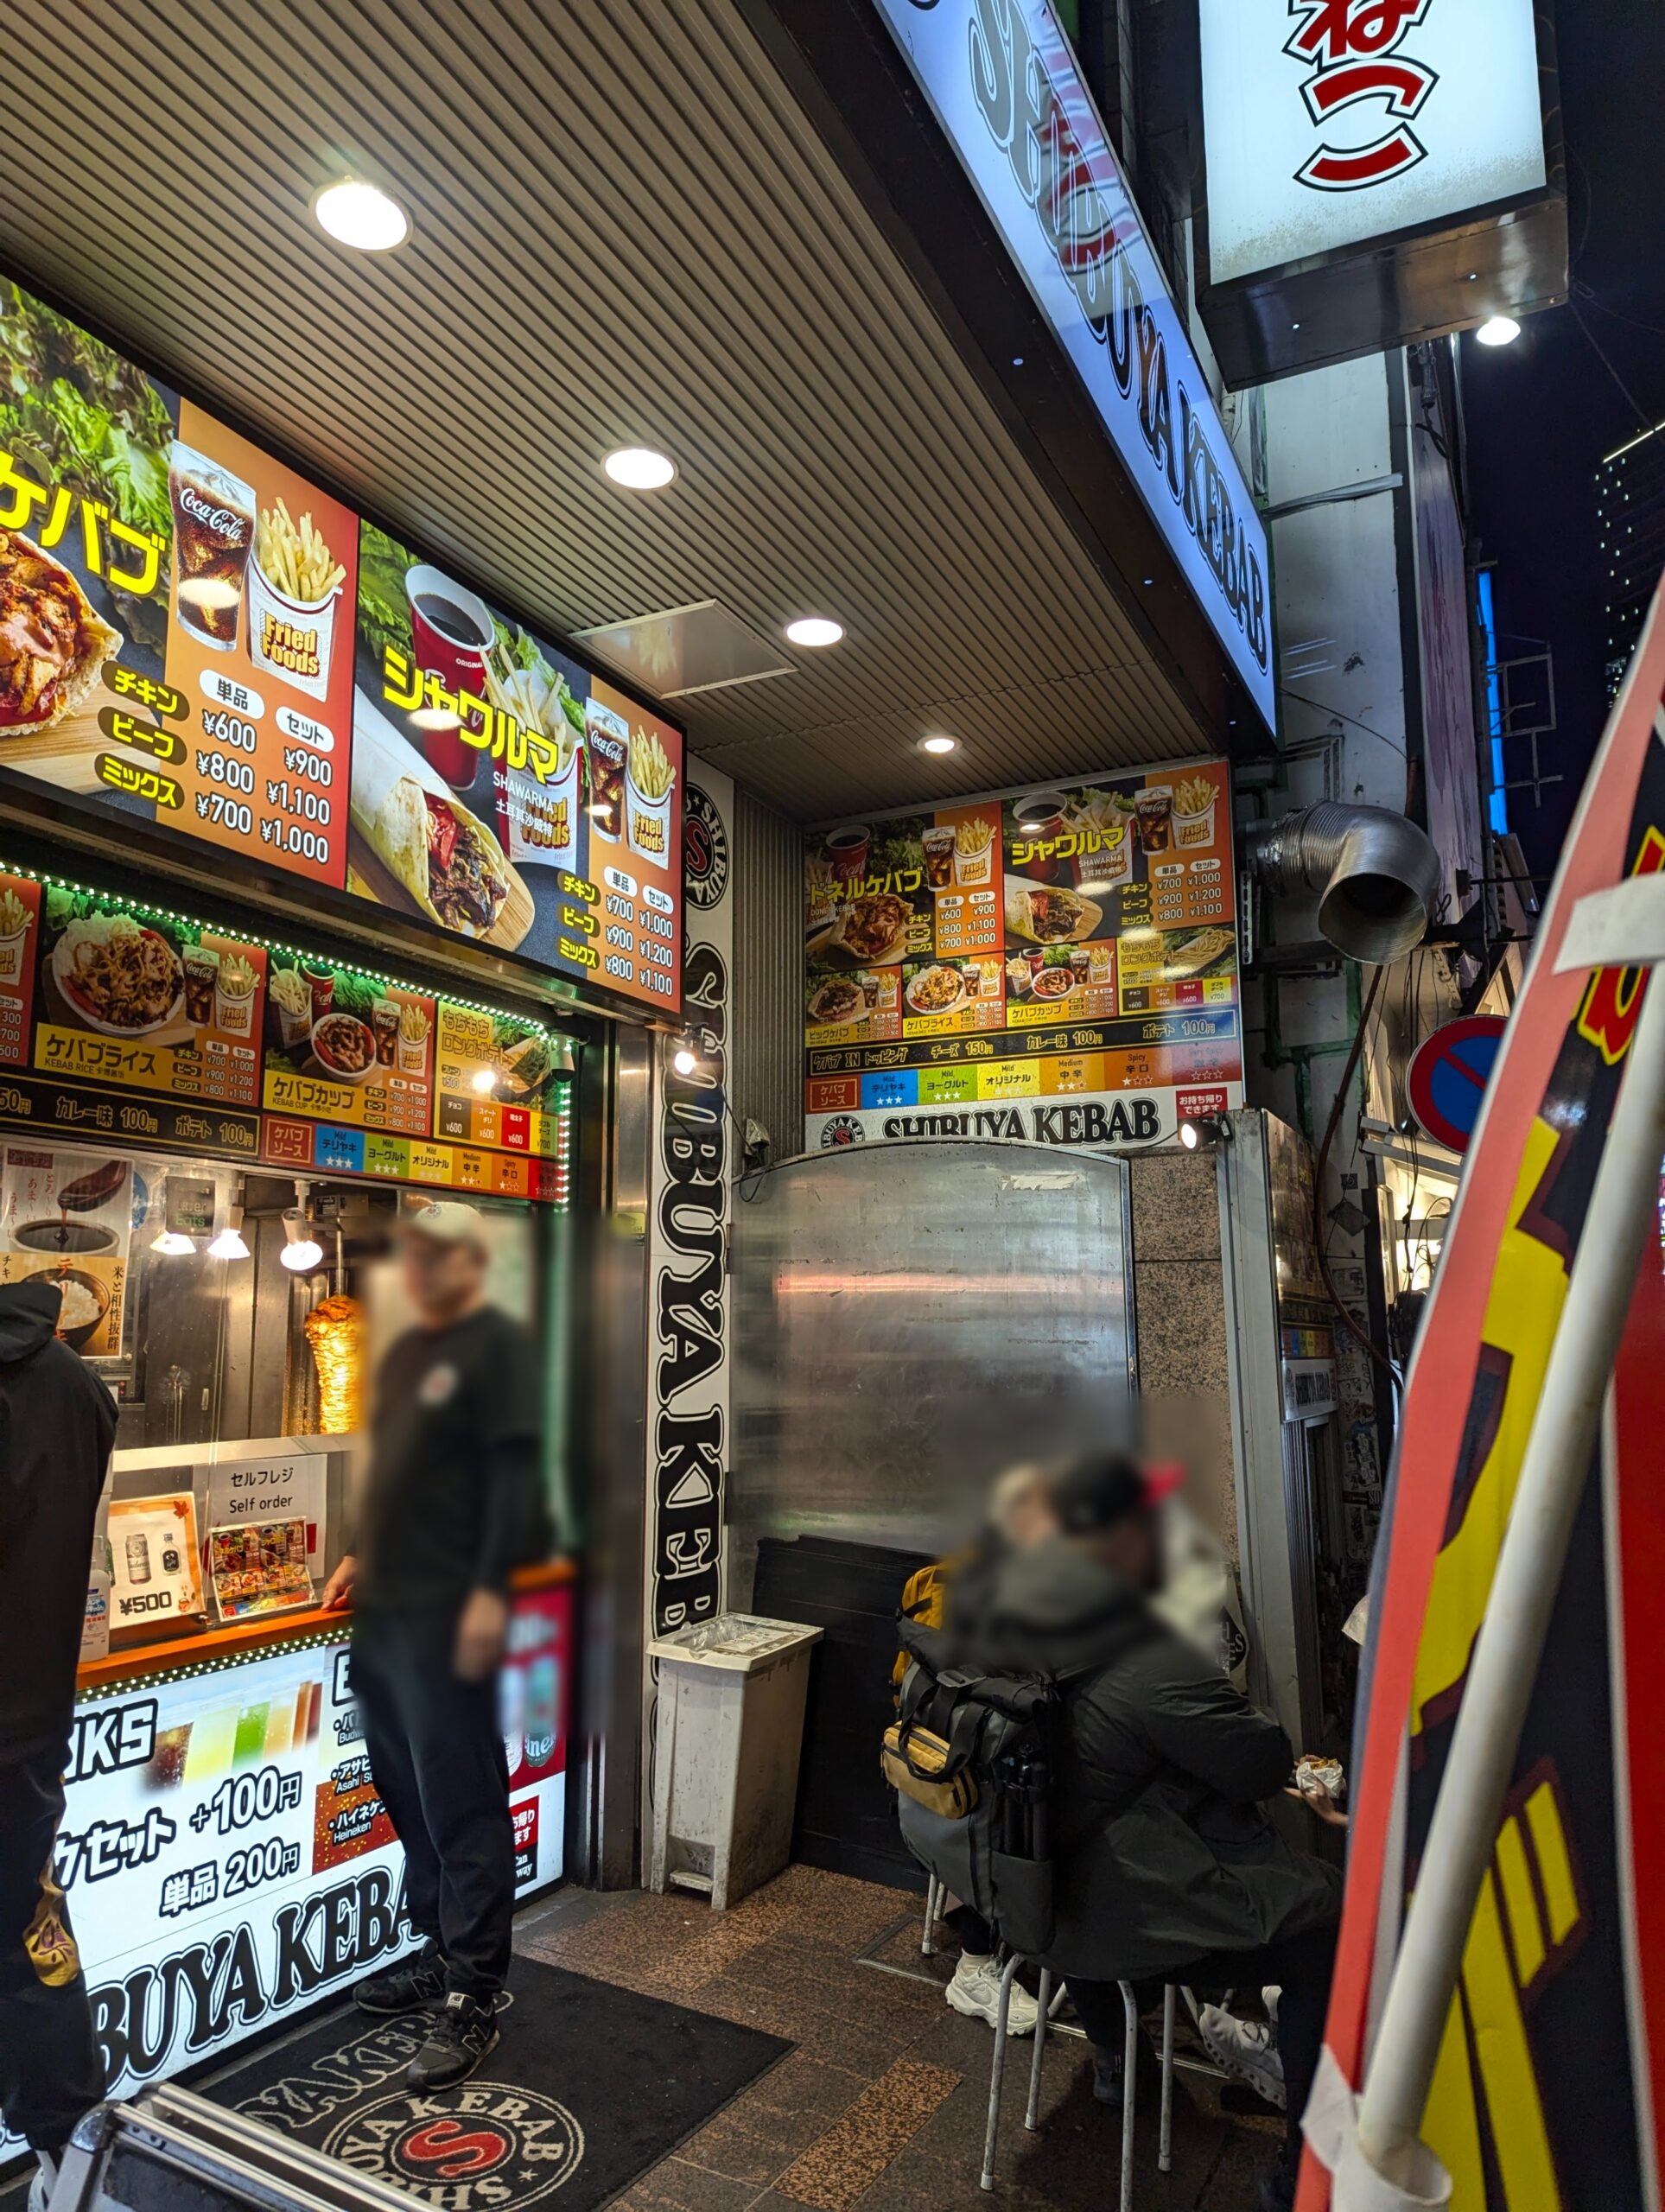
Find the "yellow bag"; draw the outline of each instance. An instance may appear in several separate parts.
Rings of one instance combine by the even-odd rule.
[[[978,1801],[976,1784],[970,1772],[963,1769],[950,1779],[941,1779],[950,1758],[950,1746],[943,1738],[928,1730],[897,1722],[887,1729],[881,1751],[881,1770],[887,1783],[929,1811],[944,1819],[959,1820],[973,1811]]]

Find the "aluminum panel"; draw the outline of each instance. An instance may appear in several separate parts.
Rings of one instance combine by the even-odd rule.
[[[979,1516],[988,1481],[1006,1465],[1116,1433],[1132,1411],[1128,1164],[1116,1157],[1011,1144],[930,1141],[866,1146],[794,1160],[754,1179],[735,1216],[736,1343],[731,1599],[746,1601],[759,1537],[806,1534],[937,1552],[963,1540]]]

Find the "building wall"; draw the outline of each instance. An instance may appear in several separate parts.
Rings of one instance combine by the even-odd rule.
[[[803,955],[801,833],[790,821],[738,786],[734,800],[734,1011],[731,1058],[733,1108],[740,1121],[758,1120],[770,1133],[772,1159],[785,1159],[803,1148]]]

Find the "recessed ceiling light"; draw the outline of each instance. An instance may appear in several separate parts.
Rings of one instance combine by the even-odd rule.
[[[607,454],[601,466],[611,480],[632,490],[650,490],[662,488],[674,480],[678,471],[669,456],[655,449],[640,447],[625,447]]]
[[[361,179],[345,179],[321,190],[312,202],[313,215],[327,233],[340,243],[358,251],[384,251],[403,244],[411,228],[405,211],[384,192]]]
[[[922,749],[929,753],[941,755],[951,753],[956,747],[956,739],[944,733],[926,736],[921,742]]]
[[[1493,347],[1502,346],[1512,343],[1521,334],[1521,325],[1509,315],[1498,315],[1490,318],[1481,325],[1475,333],[1478,342]]]
[[[843,625],[834,620],[819,615],[795,620],[786,625],[785,633],[790,642],[803,647],[817,648],[830,646],[840,641],[844,634]]]

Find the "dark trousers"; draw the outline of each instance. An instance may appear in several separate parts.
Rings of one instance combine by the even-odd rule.
[[[408,1913],[414,1930],[438,1945],[446,1962],[448,1989],[485,2001],[497,1995],[510,1963],[514,1896],[514,1859],[505,1748],[498,1721],[495,1681],[468,1684],[457,1678],[454,1664],[454,1614],[366,1611],[354,1616],[351,1675],[374,1783],[406,1851]]]
[[[968,1905],[960,1903],[942,1914],[942,1923],[957,1938],[965,1952],[978,1959],[991,1956],[996,1947],[996,1937],[988,1923]]]
[[[104,2079],[96,2054],[87,1992],[70,1927],[67,1902],[50,1876],[53,1846],[66,1803],[61,1777],[67,1745],[58,1743],[43,1752],[0,1759],[0,2106],[8,2129],[26,2138],[35,2150],[58,2158],[79,2118],[104,2098]]]
[[[1339,1929],[1332,1923],[1255,1951],[1219,1954],[1174,1967],[1163,1980],[1196,1990],[1259,1989],[1263,1984],[1281,1986],[1276,2035],[1287,2093],[1285,2161],[1293,2171],[1300,2157],[1300,2122],[1318,2068]],[[1071,1976],[1068,1988],[1082,2024],[1102,2055],[1120,2059],[1125,2043],[1125,2010],[1117,1984],[1084,1981]]]

